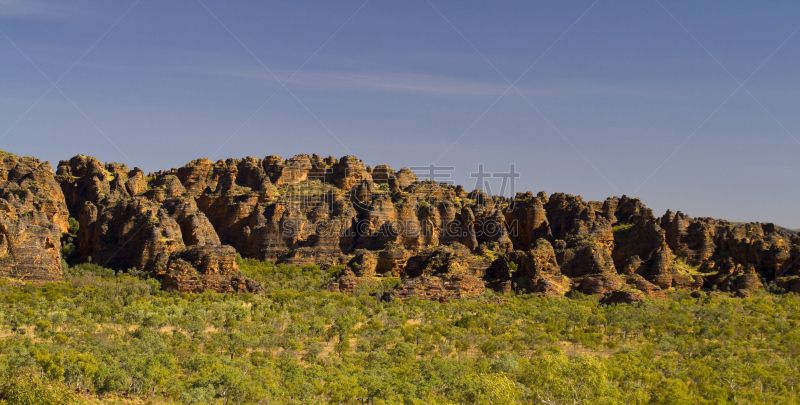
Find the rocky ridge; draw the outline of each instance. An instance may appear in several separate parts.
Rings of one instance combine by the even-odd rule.
[[[359,285],[394,276],[404,281],[386,297],[418,297],[441,300],[479,296],[487,287],[503,293],[510,291],[562,295],[570,291],[604,295],[606,302],[636,302],[644,296],[659,297],[668,289],[716,289],[744,294],[767,285],[800,292],[800,237],[771,224],[742,224],[708,218],[693,218],[669,211],[659,218],[637,198],[615,197],[599,202],[561,193],[519,193],[511,199],[418,179],[411,170],[379,165],[373,168],[351,155],[340,158],[300,155],[285,160],[277,156],[212,161],[200,158],[180,168],[147,174],[141,170],[80,155],[59,163],[55,176],[47,163],[6,154],[0,169],[0,231],[6,268],[18,275],[24,271],[42,280],[61,278],[58,236],[68,228],[67,217],[76,217],[79,227],[72,259],[91,261],[107,266],[148,271],[160,278],[165,288],[182,291],[258,291],[259,286],[237,272],[235,254],[269,261],[346,267],[342,277],[328,287],[334,291],[354,291]]]

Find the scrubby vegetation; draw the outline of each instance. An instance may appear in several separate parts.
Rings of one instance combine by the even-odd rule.
[[[267,293],[278,291],[292,291],[296,292],[315,291],[320,291],[343,271],[345,265],[334,266],[325,271],[316,265],[307,265],[302,267],[286,264],[274,264],[253,259],[243,258],[237,255],[237,263],[242,274],[260,283]]]
[[[615,241],[626,241],[634,225],[633,223],[621,223],[612,227],[613,236]]]
[[[692,275],[707,275],[700,271],[699,267],[689,264],[685,258],[681,257],[675,257],[672,262],[672,268],[676,271],[683,274]]]
[[[693,299],[688,292],[670,292],[665,300],[649,300],[642,304],[607,306],[599,304],[598,297],[571,294],[569,299],[527,295],[495,296],[488,293],[479,300],[443,303],[415,300],[383,302],[375,291],[361,290],[353,295],[323,292],[324,285],[341,269],[322,270],[315,266],[274,265],[250,259],[238,260],[243,273],[264,283],[266,292],[260,295],[186,294],[163,292],[157,282],[87,264],[68,269],[68,281],[37,286],[0,282],[0,404],[150,403],[163,404],[351,404],[503,404],[522,403],[555,404],[798,404],[797,386],[800,381],[800,299],[796,295],[759,292],[748,298],[736,298],[719,292]]]

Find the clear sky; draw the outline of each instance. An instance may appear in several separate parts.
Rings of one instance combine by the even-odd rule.
[[[0,0],[0,149],[56,162],[81,153],[154,171],[182,165],[194,159],[315,153],[340,157],[352,153],[372,165],[387,163],[394,167],[438,165],[455,167],[453,179],[471,189],[476,181],[469,176],[483,162],[486,171],[507,171],[511,163],[520,174],[515,189],[579,194],[594,201],[624,194],[638,196],[660,216],[668,208],[695,216],[710,216],[738,221],[762,221],[800,229],[800,74],[800,1],[620,1],[616,0],[471,2],[443,0],[299,1],[139,0],[110,1]]]

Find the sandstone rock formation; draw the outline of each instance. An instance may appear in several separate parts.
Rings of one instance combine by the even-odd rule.
[[[459,298],[474,298],[481,294],[485,289],[484,284],[481,279],[468,275],[459,275],[455,276],[450,276],[430,277],[424,276],[406,279],[391,295],[400,298],[406,298],[413,296],[423,299],[437,300],[441,302],[445,302]]]
[[[640,291],[634,290],[618,290],[610,293],[604,296],[601,300],[602,303],[607,304],[617,304],[622,303],[629,304],[633,303],[644,302],[645,298],[644,294]]]
[[[625,196],[593,201],[562,193],[519,193],[512,198],[491,196],[480,190],[468,192],[459,186],[419,180],[409,168],[396,170],[387,165],[367,166],[353,155],[340,158],[300,155],[285,159],[278,156],[221,160],[197,159],[180,168],[146,174],[141,170],[80,155],[60,163],[55,177],[46,162],[4,154],[0,167],[0,257],[5,275],[43,280],[60,278],[59,237],[67,228],[70,214],[79,223],[74,257],[121,269],[137,267],[160,277],[165,288],[183,291],[257,291],[260,287],[238,274],[235,255],[292,264],[345,265],[344,275],[329,287],[332,291],[353,291],[360,285],[378,285],[386,277],[402,278],[400,286],[389,295],[404,297],[413,295],[440,300],[479,296],[487,287],[503,293],[509,291],[562,295],[571,290],[608,297],[604,302],[632,302],[644,297],[658,298],[671,289],[715,289],[745,295],[756,289],[770,287],[800,292],[800,236],[771,224],[742,224],[707,218],[693,218],[669,211],[659,218],[638,199]]]
[[[60,279],[63,275],[60,255],[61,241],[61,233],[68,230],[68,212],[60,186],[53,180],[53,173],[49,162],[42,162],[35,158],[23,157],[0,151],[0,276],[29,281],[51,281]]]
[[[562,273],[556,257],[556,254],[550,242],[543,238],[536,240],[536,245],[522,256],[518,269],[519,277],[524,281],[526,281],[530,291],[535,292],[543,293],[547,295],[562,295],[571,288],[571,280]]]
[[[154,176],[145,176],[139,168],[129,169],[123,164],[103,164],[93,157],[77,156],[60,163],[56,177],[65,193],[67,203],[76,211],[80,226],[78,236],[78,258],[114,268],[135,268],[150,272],[162,279],[164,289],[191,292],[213,289],[219,291],[257,291],[259,287],[239,274],[235,261],[236,251],[231,247],[221,245],[218,235],[203,212],[198,209],[194,198],[173,171]],[[187,181],[189,188],[207,186],[209,179],[223,185],[226,179],[222,176],[210,179],[202,172],[203,162],[197,162],[192,178],[193,182]]]

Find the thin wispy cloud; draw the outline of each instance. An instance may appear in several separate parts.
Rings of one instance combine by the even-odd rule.
[[[45,0],[0,0],[0,18],[11,21],[15,20],[24,21],[59,22],[74,26],[81,26],[89,24],[103,23],[106,19],[117,18],[120,13],[132,5],[136,0],[128,0],[120,2],[111,2],[95,0],[67,1]]]
[[[340,71],[324,71],[322,72],[302,72],[296,75],[287,86],[322,91],[369,91],[439,96],[456,96],[473,97],[497,95],[502,94],[505,89],[498,82],[497,84],[435,75],[399,72],[378,72],[364,73]],[[271,79],[254,71],[238,70],[215,72],[220,74],[252,79]],[[277,72],[278,77],[285,76],[282,80],[287,80],[291,72]]]
[[[67,2],[44,1],[36,0],[0,0],[0,17],[17,17],[40,18],[45,18],[49,19],[56,18],[65,18],[75,12],[77,7]]]
[[[448,76],[405,72],[359,72],[337,71],[311,71],[298,73],[287,86],[293,88],[322,91],[359,91],[406,94],[413,95],[451,97],[496,97],[502,95],[508,86],[499,81],[495,83]],[[663,93],[658,94],[642,89],[568,80],[555,83],[550,81],[545,87],[537,88],[518,86],[523,94],[532,96],[563,97],[610,96],[625,96],[641,98],[664,97]],[[273,78],[260,71],[253,69],[210,68],[202,71],[208,74],[252,80],[274,81]],[[279,80],[286,80],[291,76],[291,72],[274,71]]]

